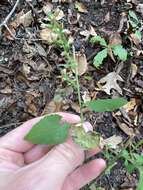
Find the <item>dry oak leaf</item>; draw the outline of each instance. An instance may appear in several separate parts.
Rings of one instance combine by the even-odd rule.
[[[117,82],[117,81],[121,81],[121,82],[125,81],[121,78],[121,76],[115,72],[112,72],[106,75],[106,76],[102,78],[98,81],[97,85],[99,85],[99,88],[103,91],[110,95],[111,94],[111,90],[113,89],[117,91],[118,93],[122,95],[122,90]],[[102,86],[99,84],[104,84],[102,83],[106,83],[106,84]]]

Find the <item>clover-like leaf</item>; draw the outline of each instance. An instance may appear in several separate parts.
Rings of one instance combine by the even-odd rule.
[[[92,42],[90,43],[94,43],[98,42],[101,46],[105,46],[106,48],[107,44],[105,40],[104,39],[104,38],[101,37],[97,35],[93,37],[92,37],[90,41]]]
[[[135,33],[135,35],[140,42],[142,38],[142,35],[140,31],[138,29]]]
[[[125,61],[127,60],[127,50],[125,48],[124,49],[122,45],[117,45],[113,47],[112,47],[114,55],[118,56],[120,60]]]
[[[126,104],[127,104],[127,100],[123,98],[116,98],[114,99],[103,99],[93,100],[89,102],[86,104],[88,108],[94,111],[99,112],[105,112],[105,111],[107,112],[114,111],[119,108]]]
[[[95,55],[93,65],[98,68],[103,62],[103,61],[107,56],[107,48],[103,49],[102,51],[98,52],[96,56]]]
[[[137,190],[142,190],[143,188],[143,166],[139,168],[139,182],[137,188]]]
[[[61,119],[62,117],[58,115],[48,115],[50,116],[46,116],[39,121],[39,122],[35,124],[29,133],[25,136],[25,140],[27,140],[33,143],[34,144],[51,144],[53,145],[62,143],[66,140],[68,136],[68,132],[70,127],[70,124],[66,123],[61,123]]]

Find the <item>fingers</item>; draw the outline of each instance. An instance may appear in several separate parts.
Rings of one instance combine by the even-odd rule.
[[[85,154],[86,159],[87,159],[99,153],[101,150],[100,148],[98,148],[88,151],[86,151]]]
[[[38,117],[38,118],[33,119],[29,121],[28,121],[22,125],[18,128],[12,131],[6,135],[1,138],[0,141],[0,147],[9,149],[13,151],[20,152],[22,153],[27,151],[31,149],[34,145],[31,143],[25,140],[24,139],[25,135],[30,131],[34,124],[38,122],[42,117]],[[80,117],[76,115],[67,113],[65,113],[59,112],[61,113],[56,113],[62,116],[64,121],[71,123],[76,123],[80,121]]]
[[[102,159],[98,159],[94,160],[89,162],[90,163],[85,164],[77,169],[69,176],[67,178],[65,182],[62,190],[78,190],[85,185],[94,179],[101,174],[101,171],[102,173],[106,166],[106,165],[105,161]]]
[[[38,160],[46,154],[47,154],[52,147],[53,146],[45,145],[37,145],[30,150],[28,152],[24,153],[24,160],[25,164],[29,164]]]

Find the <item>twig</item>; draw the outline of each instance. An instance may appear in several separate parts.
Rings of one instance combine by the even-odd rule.
[[[14,6],[10,12],[4,20],[0,25],[0,27],[8,25],[7,24],[7,23],[16,9],[17,6],[20,0],[17,0]]]
[[[23,122],[19,122],[17,123],[12,123],[0,126],[0,128],[9,128],[14,125],[18,125],[23,124]]]
[[[5,27],[13,38],[15,39],[15,36],[11,31],[7,25],[7,23],[16,9],[18,5],[20,0],[17,0],[14,6],[10,12],[1,24],[0,23],[0,28]]]

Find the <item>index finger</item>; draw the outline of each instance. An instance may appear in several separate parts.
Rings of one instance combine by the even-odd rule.
[[[0,148],[4,148],[9,149],[16,152],[22,153],[26,152],[32,148],[35,145],[25,140],[24,139],[25,135],[30,131],[34,124],[35,124],[43,117],[37,117],[39,118],[35,118],[24,123],[24,124],[10,132],[4,136],[0,138]],[[75,123],[80,122],[80,117],[76,115],[67,113],[59,112],[60,113],[55,113],[62,116],[62,120],[69,123]]]

